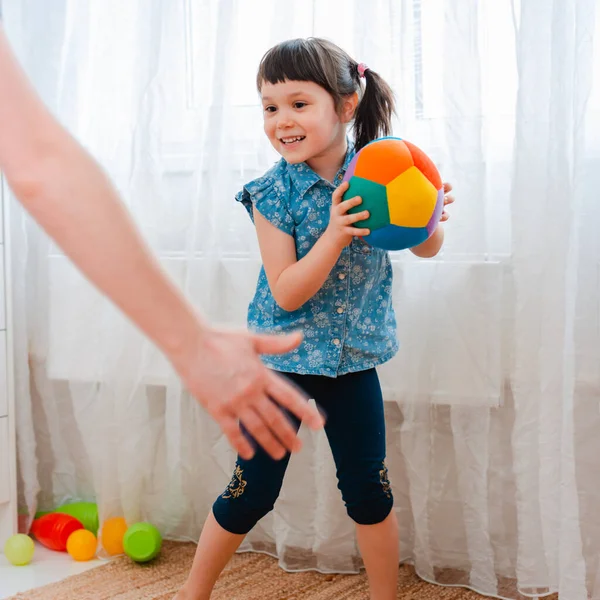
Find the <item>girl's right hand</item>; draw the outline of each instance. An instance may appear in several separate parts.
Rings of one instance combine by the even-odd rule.
[[[347,214],[349,209],[362,204],[362,198],[356,197],[346,200],[341,199],[349,187],[349,182],[344,182],[333,192],[332,205],[330,215],[330,221],[324,235],[328,237],[333,244],[341,250],[350,244],[353,237],[358,236],[362,237],[370,234],[370,229],[354,227],[353,224],[357,222],[366,220],[369,216],[369,212],[365,210],[354,214]]]

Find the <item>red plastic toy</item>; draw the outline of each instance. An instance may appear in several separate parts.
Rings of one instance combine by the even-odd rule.
[[[81,522],[75,518],[69,515],[60,513],[51,513],[34,520],[31,529],[31,534],[43,545],[52,550],[61,551],[66,551],[68,538],[73,532],[84,528]]]

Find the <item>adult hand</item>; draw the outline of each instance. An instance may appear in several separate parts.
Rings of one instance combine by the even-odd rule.
[[[288,451],[299,451],[301,444],[294,428],[281,408],[285,408],[314,429],[322,428],[324,419],[302,392],[287,380],[266,368],[258,356],[262,354],[283,354],[298,346],[303,336],[299,333],[282,336],[252,334],[246,331],[232,331],[209,328],[199,334],[195,343],[178,355],[172,362],[190,392],[217,422],[236,451],[246,460],[254,455],[252,444],[239,428],[241,423],[273,459],[282,459]]]

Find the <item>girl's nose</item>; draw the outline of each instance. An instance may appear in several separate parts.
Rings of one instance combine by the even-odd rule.
[[[278,129],[284,129],[292,127],[294,123],[292,118],[286,115],[280,115],[280,117],[278,120],[277,125]]]

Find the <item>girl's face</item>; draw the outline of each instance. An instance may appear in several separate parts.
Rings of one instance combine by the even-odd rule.
[[[285,80],[285,82],[273,84],[264,81],[261,90],[264,119],[264,130],[276,151],[290,164],[306,162],[318,173],[329,160],[337,163],[346,153],[346,125],[352,118],[355,106],[353,99],[345,102],[340,114],[336,112],[333,98],[326,90],[314,82]]]

